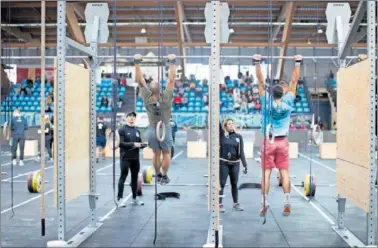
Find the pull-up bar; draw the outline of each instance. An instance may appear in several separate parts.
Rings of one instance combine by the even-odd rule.
[[[6,60],[9,59],[39,59],[42,57],[40,56],[2,56],[2,59]],[[338,56],[302,56],[303,59],[312,59],[310,60],[319,59],[338,59]],[[209,58],[209,56],[199,55],[194,55],[192,56],[176,56],[176,58],[188,59]],[[224,55],[219,57],[222,58],[227,58],[248,59],[252,59],[252,55],[250,56]],[[293,59],[293,56],[268,56],[262,58],[266,59]],[[72,56],[66,56],[66,58],[71,59],[83,59],[88,58],[88,56],[82,55],[76,55]],[[105,56],[97,56],[97,58],[101,58],[112,59],[115,57],[112,55],[107,55]],[[119,57],[117,54],[117,58],[128,59],[133,59],[133,56],[124,56],[120,55]],[[143,57],[143,59],[157,59],[160,57],[156,56],[145,56],[147,57]],[[350,59],[356,59],[359,57],[357,56],[348,56],[345,58]],[[45,56],[46,59],[52,59],[56,58],[56,56]],[[159,58],[166,58],[169,56],[163,56]]]

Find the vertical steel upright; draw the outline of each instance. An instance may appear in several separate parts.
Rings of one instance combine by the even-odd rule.
[[[90,217],[90,221],[89,226],[93,228],[97,226],[96,207],[96,201],[98,197],[96,193],[96,168],[95,170],[96,162],[96,124],[97,120],[96,105],[96,70],[98,67],[98,61],[97,57],[98,51],[98,40],[99,18],[96,16],[94,20],[94,25],[90,47],[94,54],[91,59],[90,78],[90,117],[91,115],[90,128],[91,131],[90,136],[90,192],[89,197]]]
[[[220,62],[220,1],[211,1],[213,18],[211,40],[211,49],[210,66],[209,64],[211,82],[210,80],[210,114],[209,118],[210,138],[210,164],[211,168],[210,175],[210,183],[209,187],[211,188],[210,202],[211,218],[210,231],[207,244],[215,244],[215,233],[218,232],[220,238],[221,234],[219,231],[219,158],[219,108]]]
[[[369,182],[369,211],[367,215],[367,231],[368,245],[376,245],[376,215],[377,203],[375,186],[376,172],[375,147],[375,135],[376,115],[375,111],[376,99],[376,89],[375,91],[376,83],[376,26],[376,1],[367,1],[367,23],[368,27],[367,34],[367,46],[370,70],[370,90],[369,94],[370,102],[369,106],[370,114],[369,122],[370,132],[370,152],[369,161],[370,165]]]
[[[65,67],[66,45],[66,0],[59,0],[57,8],[57,57],[57,106],[57,123],[55,123],[55,132],[57,132],[57,151],[55,151],[57,158],[57,194],[58,216],[58,239],[64,241],[66,232],[66,220],[65,191],[65,124]]]

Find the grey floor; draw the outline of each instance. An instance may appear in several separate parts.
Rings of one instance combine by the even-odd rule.
[[[292,214],[288,217],[282,216],[283,198],[282,189],[277,186],[276,179],[272,177],[271,191],[268,199],[271,206],[265,225],[262,225],[263,219],[258,215],[261,199],[260,191],[256,189],[239,190],[239,201],[245,209],[244,213],[231,211],[232,203],[230,187],[226,188],[224,202],[227,212],[221,215],[221,223],[224,227],[223,238],[223,247],[344,247],[349,246],[330,228],[337,216],[335,160],[318,160],[316,151],[311,153],[305,152],[298,158],[291,161],[291,174],[297,177],[292,179],[293,184],[299,184],[310,170],[316,176],[317,184],[325,184],[329,186],[318,186],[315,198],[309,203],[302,195],[303,187],[292,187]],[[129,205],[125,208],[120,208],[109,214],[114,207],[112,181],[112,160],[108,159],[97,164],[97,190],[101,195],[98,201],[97,218],[104,224],[80,247],[153,247],[154,231],[154,186],[144,186],[143,206],[135,206]],[[46,205],[47,233],[45,237],[40,237],[40,199],[38,195],[28,193],[26,183],[14,183],[13,216],[11,209],[11,183],[1,182],[1,247],[38,247],[45,246],[47,241],[56,240],[58,227],[56,210],[53,205],[53,196],[52,187],[53,171],[52,164],[47,164],[46,178],[51,181],[47,185]],[[181,193],[181,198],[159,201],[157,211],[158,225],[156,247],[200,247],[205,244],[210,219],[207,204],[207,186],[170,186],[158,187],[159,192],[175,191]],[[204,176],[207,172],[207,159],[187,159],[185,149],[177,149],[177,157],[173,160],[170,171],[171,183],[190,184],[206,184],[207,180]],[[88,199],[83,196],[67,204],[66,215],[66,241],[87,225],[89,212]],[[366,244],[366,215],[351,203],[347,201],[346,226]],[[13,178],[26,181],[27,172],[39,169],[39,163],[28,157],[24,167],[13,167]],[[249,159],[249,175],[240,175],[239,183],[248,182],[259,182],[260,168],[253,159]],[[6,152],[1,155],[2,171],[8,173],[2,179],[11,178],[10,154]],[[130,187],[125,186],[125,198],[130,196]],[[151,161],[142,161],[142,166],[151,165]],[[119,169],[117,164],[117,174]]]

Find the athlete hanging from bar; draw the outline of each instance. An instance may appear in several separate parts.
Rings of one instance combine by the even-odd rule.
[[[235,132],[235,127],[233,121],[230,119],[226,119],[224,122],[223,127],[219,123],[220,138],[219,136],[220,144],[220,173],[219,171],[220,179],[220,185],[221,189],[219,194],[223,196],[224,187],[225,187],[228,176],[230,176],[231,190],[233,201],[233,210],[238,211],[242,211],[244,210],[240,205],[238,201],[238,182],[240,167],[240,161],[242,162],[244,175],[247,173],[247,163],[245,158],[244,151],[243,137],[239,134]],[[220,205],[220,212],[226,212],[222,203],[222,198],[219,199]]]
[[[147,86],[140,67],[140,64],[142,60],[142,56],[138,54],[134,56],[136,82],[137,81],[140,88],[141,96],[144,102],[149,121],[148,136],[148,145],[153,151],[153,164],[157,173],[157,179],[160,184],[168,184],[170,180],[167,175],[168,170],[171,162],[171,149],[173,142],[171,127],[169,124],[171,115],[171,108],[175,83],[175,62],[176,56],[172,54],[168,55],[169,73],[165,91],[161,94],[160,90],[159,83],[155,81],[150,82],[149,87]],[[165,136],[163,140],[159,141],[157,135],[158,130],[157,126],[159,122],[163,122]]]
[[[261,55],[254,55],[253,60],[256,70],[256,74],[258,81],[258,88],[262,106],[268,106],[262,108],[262,131],[265,137],[265,141],[263,140],[261,147],[261,166],[265,173],[265,184],[261,186],[263,196],[262,201],[263,208],[259,211],[261,216],[265,216],[269,205],[267,199],[269,191],[271,173],[273,168],[278,168],[282,182],[282,186],[284,193],[284,204],[283,215],[287,216],[291,213],[290,192],[289,161],[289,143],[288,139],[290,120],[290,116],[293,110],[296,93],[297,85],[300,73],[300,68],[302,61],[302,56],[298,55],[294,56],[295,64],[289,86],[286,80],[280,79],[278,84],[274,85],[271,91],[273,96],[272,97],[264,90],[264,78],[260,67]],[[267,130],[270,125],[272,130]],[[263,203],[265,197],[265,204]]]

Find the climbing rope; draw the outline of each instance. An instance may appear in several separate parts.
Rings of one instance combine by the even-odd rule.
[[[40,145],[41,159],[41,167],[40,171],[41,179],[41,214],[40,212],[41,218],[41,235],[45,237],[45,212],[46,214],[45,205],[45,168],[46,164],[45,157],[45,126],[45,37],[45,26],[46,6],[46,2],[41,0],[41,73],[40,77],[41,81],[41,108],[40,113],[41,119],[40,117],[41,139]]]
[[[112,10],[113,26],[113,65],[114,69],[113,69],[112,92],[112,99],[113,97],[112,106],[111,126],[112,144],[112,170],[113,176],[112,174],[113,186],[113,200],[117,208],[118,207],[118,203],[116,199],[116,180],[115,176],[116,172],[115,150],[118,148],[116,143],[117,135],[116,125],[117,103],[116,104],[117,96],[117,87],[118,83],[117,72],[117,14],[117,10],[116,6],[117,0],[113,0]],[[118,137],[118,145],[119,143],[119,135]]]

